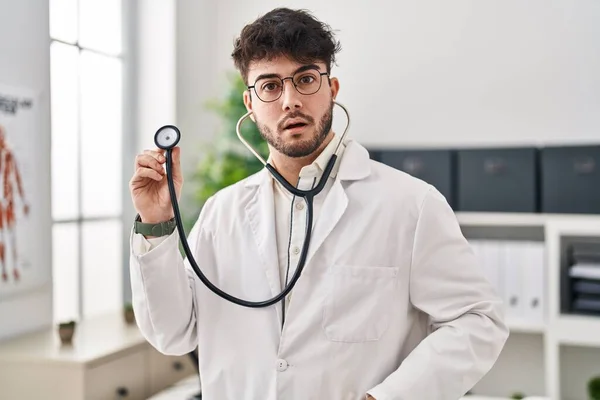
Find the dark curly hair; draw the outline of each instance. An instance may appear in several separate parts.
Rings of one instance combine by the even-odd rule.
[[[327,66],[327,72],[331,72],[331,68],[335,61],[335,54],[341,50],[341,45],[335,39],[331,29],[328,25],[319,21],[306,10],[293,10],[286,8],[276,8],[257,19],[243,28],[239,37],[235,40],[232,55],[235,66],[239,71],[245,83],[248,84],[247,80],[249,64],[253,61],[266,59],[270,60],[279,56],[286,56],[299,63],[306,64],[317,61],[324,62]]]

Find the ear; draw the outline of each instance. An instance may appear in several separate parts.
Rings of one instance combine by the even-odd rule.
[[[330,82],[330,88],[332,99],[335,100],[337,95],[339,91],[339,81],[337,78],[333,77],[334,78],[329,78]]]
[[[243,94],[243,98],[244,104],[248,112],[249,111],[253,111],[252,105],[253,107],[252,100],[251,91],[249,90],[245,90]],[[250,119],[254,122],[256,122],[254,116],[254,114],[250,114]]]

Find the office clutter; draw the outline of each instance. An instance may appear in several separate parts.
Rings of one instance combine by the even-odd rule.
[[[565,314],[572,314],[600,316],[600,238],[585,238],[563,237],[561,264],[561,312]]]
[[[593,214],[600,214],[600,145],[582,146],[503,148],[441,149],[413,149],[373,148],[369,149],[373,159],[429,182],[444,194],[455,211]]]
[[[511,325],[543,325],[545,319],[546,305],[545,282],[546,282],[545,253],[544,242],[539,241],[495,240],[474,239],[469,242],[486,276],[505,303],[506,317]]]

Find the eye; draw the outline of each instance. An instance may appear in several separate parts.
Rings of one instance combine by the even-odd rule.
[[[261,90],[266,92],[278,90],[280,83],[279,83],[275,81],[271,81],[269,82],[265,82],[265,83],[261,85]]]
[[[301,76],[298,82],[301,84],[305,85],[313,83],[316,79],[313,75],[307,74],[309,75],[305,75]]]

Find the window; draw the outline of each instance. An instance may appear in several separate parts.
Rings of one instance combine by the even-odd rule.
[[[85,318],[121,308],[123,276],[122,221],[123,84],[122,27],[122,0],[50,0],[51,74],[51,128],[53,247],[53,269],[54,321]]]

